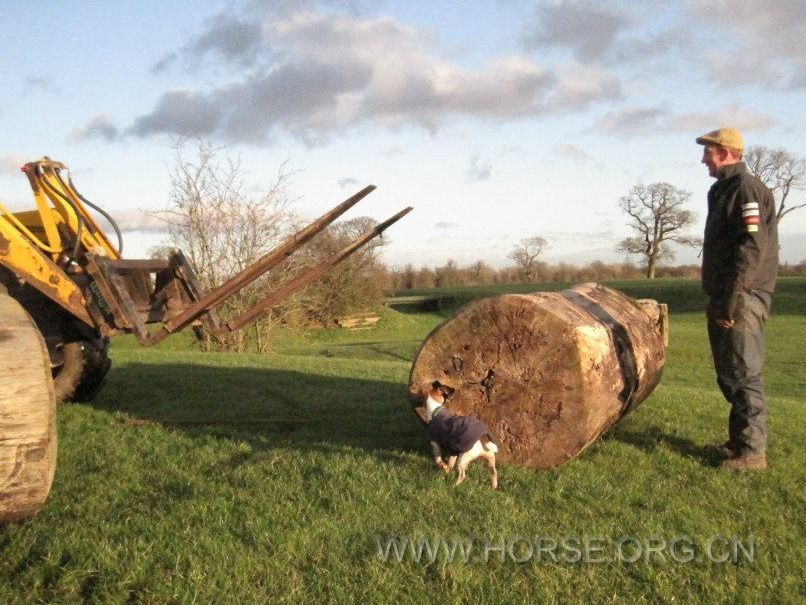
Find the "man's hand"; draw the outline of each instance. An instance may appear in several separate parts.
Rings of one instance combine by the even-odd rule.
[[[731,329],[735,324],[735,320],[720,318],[716,318],[715,322],[720,328],[727,329]]]

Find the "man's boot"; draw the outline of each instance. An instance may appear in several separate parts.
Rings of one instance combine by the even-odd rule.
[[[733,471],[756,470],[764,470],[767,466],[765,453],[746,453],[744,454],[737,454],[732,457],[725,460],[721,463],[720,468]]]

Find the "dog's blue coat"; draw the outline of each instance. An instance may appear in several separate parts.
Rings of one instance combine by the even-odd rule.
[[[446,455],[454,456],[470,450],[477,440],[489,433],[485,424],[477,418],[470,416],[456,416],[444,407],[440,407],[435,412],[428,426],[428,432],[431,440],[437,443]]]

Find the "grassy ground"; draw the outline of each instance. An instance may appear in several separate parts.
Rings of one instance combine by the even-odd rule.
[[[93,404],[74,404],[60,408],[59,468],[48,504],[33,521],[0,527],[0,603],[567,603],[802,603],[806,596],[804,540],[806,457],[801,442],[806,412],[806,378],[801,341],[806,331],[806,281],[785,282],[768,327],[769,471],[738,475],[722,473],[702,445],[724,438],[728,409],[715,388],[702,318],[691,311],[700,297],[696,284],[677,281],[652,285],[672,303],[671,343],[664,379],[653,395],[603,439],[567,465],[546,474],[512,467],[501,468],[501,491],[491,491],[483,467],[471,467],[470,480],[457,489],[432,467],[426,440],[407,405],[405,390],[409,366],[422,340],[443,316],[386,311],[378,329],[362,332],[317,332],[302,338],[280,334],[276,353],[269,355],[207,355],[191,351],[135,348],[123,340],[113,350],[115,368],[106,388]],[[415,550],[396,551],[408,537],[424,547],[418,562]],[[646,283],[618,284],[636,296],[646,296]],[[132,417],[157,423],[132,425]],[[192,421],[217,421],[207,427]]]

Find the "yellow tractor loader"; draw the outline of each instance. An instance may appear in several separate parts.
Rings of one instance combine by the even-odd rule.
[[[376,188],[366,187],[281,243],[251,266],[208,293],[203,290],[182,251],[174,250],[165,259],[122,259],[120,233],[112,218],[77,192],[66,166],[46,157],[21,167],[30,183],[36,205],[35,210],[12,213],[0,203],[0,522],[27,518],[37,513],[47,498],[56,465],[56,401],[88,401],[100,391],[111,365],[108,355],[109,337],[132,332],[143,346],[153,345],[188,326],[201,326],[218,334],[234,331],[261,317],[274,305],[308,285],[409,212],[410,206],[373,228],[329,258],[280,286],[251,308],[226,323],[218,319],[215,309],[221,302],[273,268]],[[116,246],[91,213],[90,208],[107,218],[118,235]]]

